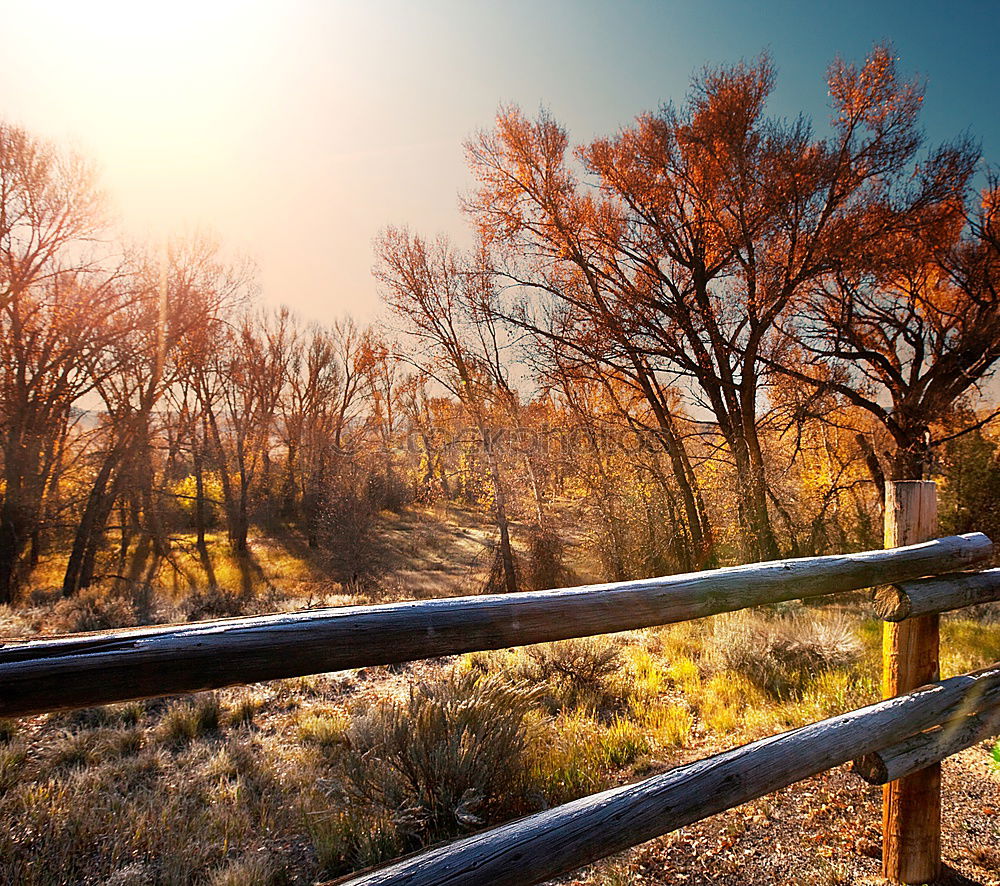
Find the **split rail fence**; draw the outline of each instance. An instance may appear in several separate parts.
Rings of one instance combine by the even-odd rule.
[[[0,717],[19,716],[296,676],[665,625],[756,606],[872,588],[875,609],[884,620],[884,701],[709,757],[644,780],[598,793],[473,835],[354,877],[350,886],[523,886],[546,880],[853,760],[857,772],[872,783],[885,783],[883,874],[899,883],[930,883],[940,874],[940,760],[1000,732],[1000,662],[974,673],[938,680],[938,613],[1000,599],[1000,568],[970,572],[990,559],[994,545],[981,533],[936,538],[935,484],[915,481],[889,484],[886,505],[886,550],[785,560],[651,579],[510,595],[472,596],[153,627],[0,645]]]

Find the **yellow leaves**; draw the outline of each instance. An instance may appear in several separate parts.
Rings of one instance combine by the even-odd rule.
[[[175,483],[169,492],[177,499],[180,508],[186,513],[194,514],[197,497],[197,479],[194,474],[190,474]],[[220,476],[217,472],[206,472],[203,476],[203,495],[210,511],[215,507],[215,503],[223,501],[223,488]]]

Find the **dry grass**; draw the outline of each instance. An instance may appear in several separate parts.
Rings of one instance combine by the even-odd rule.
[[[716,669],[734,671],[743,675],[754,685],[775,698],[799,698],[811,681],[824,672],[853,665],[861,658],[862,647],[851,624],[844,618],[827,619],[814,612],[808,615],[764,617],[750,612],[741,612],[715,618],[710,658]]]
[[[199,696],[194,702],[184,701],[178,702],[171,706],[161,720],[156,732],[157,738],[167,744],[182,745],[206,734],[218,730],[221,714],[220,704],[214,693]]]
[[[589,793],[691,756],[797,726],[877,698],[879,624],[854,613],[832,618],[825,609],[801,609],[795,614],[745,614],[613,636],[463,656],[450,676],[446,666],[426,666],[423,685],[398,674],[371,668],[365,679],[312,677],[164,702],[132,703],[14,723],[0,723],[0,882],[45,886],[68,882],[187,884],[305,883],[381,861],[443,837]],[[215,537],[218,590],[194,595],[187,585],[150,603],[153,619],[199,611],[214,615],[320,602],[341,589],[320,576],[308,554],[272,543],[254,545],[260,567],[244,597],[244,574]],[[400,596],[468,590],[483,567],[488,530],[461,526],[461,515],[439,513],[425,521],[406,513],[386,518],[383,547],[402,564],[412,544],[414,571],[398,570]],[[74,628],[144,616],[141,587],[129,592],[104,588],[60,609],[48,591],[23,611],[0,610],[0,623],[23,635],[59,622]],[[1000,658],[1000,624],[947,616],[942,623],[943,672],[956,674]],[[604,883],[630,882],[611,867]],[[406,575],[419,573],[424,584],[409,586]]]
[[[370,681],[303,678],[169,702],[129,703],[0,726],[0,819],[8,823],[0,834],[0,882],[46,885],[69,882],[147,883],[305,883],[384,860],[438,838],[580,796],[665,765],[694,748],[733,744],[861,705],[876,695],[879,626],[856,616],[847,627],[808,633],[809,654],[778,661],[795,692],[775,693],[772,670],[728,667],[717,651],[718,634],[710,621],[587,641],[465,656],[453,676],[412,684],[411,696],[370,695]],[[976,667],[994,654],[1000,628],[946,620],[944,645],[955,664]],[[789,628],[786,618],[768,614],[739,629],[763,639],[763,648],[784,650]],[[404,687],[406,677],[383,675]]]

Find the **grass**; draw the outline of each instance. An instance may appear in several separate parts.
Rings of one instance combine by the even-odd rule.
[[[20,735],[0,747],[0,817],[11,824],[0,831],[0,882],[42,886],[66,882],[163,883],[284,883],[286,863],[261,852],[261,840],[274,831],[293,835],[299,823],[298,804],[303,786],[316,782],[316,771],[305,766],[291,780],[282,775],[285,765],[276,746],[258,741],[228,714],[239,709],[240,695],[232,694],[232,707],[225,707],[216,693],[166,705],[150,705],[137,725],[123,725],[133,714],[127,706],[91,710],[72,719],[64,715],[50,717],[30,740]]]
[[[219,727],[221,715],[221,707],[215,694],[200,695],[195,701],[181,701],[172,705],[160,721],[156,734],[160,741],[173,745],[183,745],[210,732],[216,731]]]
[[[996,661],[1000,661],[1000,623],[986,624],[964,617],[960,612],[943,618],[941,624],[941,669],[943,677],[951,676],[979,668]]]
[[[396,827],[391,819],[385,816],[366,815],[350,809],[342,811],[326,809],[314,812],[308,815],[306,822],[319,867],[322,871],[332,874],[363,868],[394,857],[405,851],[405,846]]]
[[[349,718],[343,712],[333,711],[311,711],[300,715],[297,722],[299,740],[307,744],[312,744],[327,750],[342,747],[346,741],[346,732],[350,723]]]
[[[275,860],[265,853],[249,854],[225,863],[211,872],[207,880],[207,886],[246,886],[251,883],[260,886],[277,886],[288,881]]]
[[[612,636],[467,655],[416,682],[404,697],[371,696],[373,682],[315,676],[167,701],[127,703],[20,722],[0,723],[0,881],[43,886],[65,882],[213,884],[307,882],[351,871],[500,820],[557,804],[690,758],[693,749],[719,749],[802,725],[877,699],[882,625],[856,613],[802,607],[793,611],[742,614]],[[943,673],[969,671],[1000,658],[1000,626],[951,615],[942,620]],[[267,551],[268,565],[253,593],[290,592],[311,581],[308,556]],[[241,578],[220,560],[218,573],[227,583]],[[992,755],[1000,767],[1000,744]]]
[[[690,710],[680,704],[667,704],[648,707],[638,710],[633,709],[633,715],[654,748],[684,747],[690,743],[694,722],[694,716]]]
[[[250,693],[246,693],[237,697],[226,713],[226,723],[231,726],[251,726],[262,705],[262,699]]]

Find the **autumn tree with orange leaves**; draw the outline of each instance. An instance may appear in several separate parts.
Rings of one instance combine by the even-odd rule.
[[[768,385],[790,351],[784,321],[806,298],[873,245],[906,236],[917,216],[956,198],[966,166],[963,147],[934,151],[914,179],[913,167],[921,142],[917,119],[922,97],[917,85],[900,79],[890,49],[879,46],[859,69],[839,62],[830,68],[829,83],[834,112],[831,137],[818,138],[805,118],[782,122],[765,115],[775,73],[768,59],[702,72],[684,105],[642,115],[617,136],[580,147],[572,164],[566,132],[546,114],[531,122],[516,107],[501,110],[495,131],[481,133],[468,144],[469,162],[480,186],[465,205],[497,255],[497,272],[531,293],[504,310],[507,320],[585,360],[597,360],[632,382],[657,416],[661,443],[670,455],[674,478],[683,498],[694,550],[710,547],[710,521],[700,501],[699,482],[677,425],[684,417],[669,405],[669,389],[688,389],[690,406],[709,410],[725,443],[738,484],[737,505],[745,558],[775,557],[780,553],[769,507],[768,453],[760,432]],[[586,187],[585,172],[593,176],[596,189]]]
[[[968,193],[977,155],[972,147],[953,149],[945,172],[953,177],[947,198],[918,212],[906,208],[898,231],[873,239],[868,249],[851,257],[819,283],[802,302],[799,316],[789,318],[786,330],[803,360],[783,363],[779,369],[820,393],[832,392],[872,416],[886,430],[892,445],[884,451],[885,472],[893,479],[924,479],[932,468],[934,452],[941,445],[983,424],[976,420],[955,431],[952,420],[955,413],[987,378],[1000,358],[1000,220],[997,185],[992,181],[982,193],[980,207],[972,208]]]

